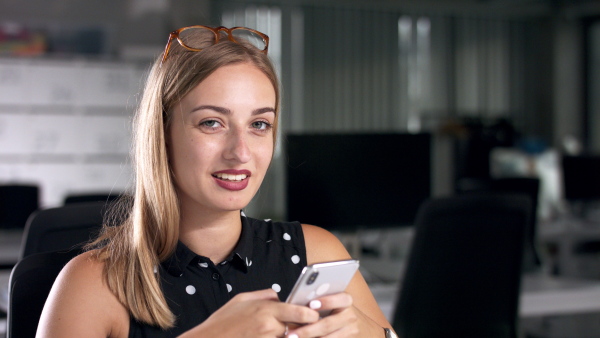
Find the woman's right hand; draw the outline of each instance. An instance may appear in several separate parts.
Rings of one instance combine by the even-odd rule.
[[[286,330],[286,323],[313,323],[319,320],[319,313],[305,306],[294,305],[280,302],[276,292],[271,289],[262,290],[238,294],[213,314],[201,324],[180,336],[181,338],[192,337],[283,337]]]

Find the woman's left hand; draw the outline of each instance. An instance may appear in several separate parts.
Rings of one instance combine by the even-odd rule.
[[[367,337],[383,337],[383,329],[352,305],[353,301],[352,296],[347,293],[343,292],[336,294],[322,297],[310,302],[309,307],[315,310],[332,310],[330,314],[316,322],[295,328],[290,330],[287,337],[294,337],[294,333],[298,338],[311,337],[325,337],[329,338],[340,337],[360,337],[364,337],[366,332],[373,332]]]

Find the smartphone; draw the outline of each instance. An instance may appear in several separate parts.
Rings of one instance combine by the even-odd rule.
[[[327,295],[338,293],[344,291],[359,267],[359,260],[349,260],[317,263],[304,267],[291,292],[286,301],[288,303],[299,305],[308,305],[311,300]],[[321,317],[328,315],[330,311],[320,311]]]

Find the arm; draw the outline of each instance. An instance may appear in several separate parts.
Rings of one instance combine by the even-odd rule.
[[[65,266],[57,278],[44,307],[38,328],[36,337],[89,337],[93,338],[118,337],[128,337],[130,316],[127,310],[112,293],[104,281],[103,274],[103,263],[95,260],[89,252],[75,258]],[[238,294],[201,324],[180,336],[183,337],[271,337],[280,336],[285,330],[285,322],[313,323],[319,319],[318,313],[306,307],[281,303],[276,292],[270,289],[257,291]]]
[[[348,337],[353,335],[357,337],[384,337],[383,328],[392,328],[380,309],[366,282],[361,274],[357,271],[345,293],[321,298],[322,308],[331,308],[335,309],[332,315],[323,319],[317,323],[299,328],[291,333],[297,333],[300,337],[322,335],[325,331],[319,325],[324,326],[326,330],[340,336]],[[309,225],[303,225],[308,264],[330,261],[350,259],[351,257],[341,242],[331,233],[321,228]]]
[[[96,261],[89,252],[80,255],[69,262],[58,276],[51,290],[43,310],[37,330],[37,337],[127,337],[129,328],[129,316],[128,312],[107,287],[103,277],[103,263]]]

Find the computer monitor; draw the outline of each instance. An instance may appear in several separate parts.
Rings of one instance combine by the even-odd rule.
[[[574,202],[586,202],[600,201],[600,155],[584,155],[574,156],[564,155],[562,158],[562,167],[564,191],[564,196],[567,201]]]
[[[334,133],[336,134],[289,134],[284,138],[287,160],[286,166],[287,182],[287,219],[318,225],[333,231],[355,231],[360,228],[381,228],[412,225],[420,204],[431,195],[431,136],[427,134],[390,133],[386,134]]]

